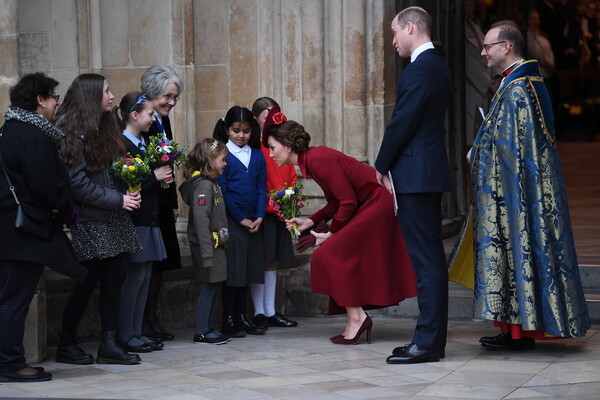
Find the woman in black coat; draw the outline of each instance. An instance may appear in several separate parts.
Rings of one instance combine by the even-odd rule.
[[[2,248],[0,255],[0,382],[34,382],[50,380],[53,376],[42,368],[30,368],[25,359],[23,341],[25,319],[38,282],[45,265],[81,281],[85,278],[85,269],[76,261],[69,242],[61,226],[71,215],[69,176],[58,154],[56,145],[64,136],[53,124],[59,97],[54,91],[59,82],[40,73],[34,73],[23,77],[10,91],[11,105],[5,115],[5,124],[0,139],[0,228],[0,241]],[[36,213],[47,216],[47,223],[55,228],[47,239],[15,228],[17,205],[4,173],[9,176],[17,197],[24,210],[31,214]]]
[[[144,334],[155,340],[173,340],[173,335],[163,330],[159,323],[157,312],[159,292],[162,281],[162,271],[181,268],[181,261],[179,245],[176,230],[176,222],[178,215],[178,203],[176,186],[173,182],[169,188],[161,188],[159,195],[159,224],[168,258],[154,263],[144,317]],[[180,77],[171,67],[164,65],[153,65],[141,76],[141,90],[153,102],[155,109],[155,120],[148,131],[143,134],[145,141],[149,143],[149,136],[161,135],[171,140],[173,139],[169,115],[173,107],[177,104],[180,94],[183,90],[183,83]]]

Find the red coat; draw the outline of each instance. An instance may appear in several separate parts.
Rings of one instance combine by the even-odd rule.
[[[296,171],[293,165],[289,164],[279,167],[277,165],[272,157],[270,157],[270,149],[266,147],[261,143],[261,150],[264,156],[266,163],[266,175],[267,199],[272,189],[273,190],[279,190],[283,187],[293,184],[297,181],[297,176]],[[279,213],[269,206],[267,201],[266,212],[279,218]]]
[[[315,222],[332,219],[331,228],[333,235],[321,246],[314,251],[311,260],[311,284],[313,292],[331,296],[329,314],[346,312],[342,307],[383,307],[396,304],[407,298],[416,296],[416,277],[412,268],[399,225],[394,213],[394,203],[392,195],[376,181],[374,169],[338,151],[325,147],[312,147],[299,155],[298,162],[303,176],[312,178],[322,188],[328,203],[325,207],[309,217]]]

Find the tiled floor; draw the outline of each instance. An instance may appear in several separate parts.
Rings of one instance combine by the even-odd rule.
[[[149,399],[203,400],[306,399],[314,400],[357,399],[598,399],[600,390],[600,327],[595,325],[586,338],[538,343],[536,349],[520,352],[494,352],[483,350],[476,341],[481,336],[496,333],[489,323],[477,321],[451,321],[445,359],[439,362],[413,365],[387,365],[384,360],[394,347],[409,342],[415,320],[374,318],[373,341],[368,345],[364,339],[356,346],[332,345],[327,338],[342,331],[345,319],[334,317],[326,318],[298,318],[299,328],[272,328],[263,336],[248,336],[220,346],[192,343],[193,330],[176,331],[176,340],[167,343],[165,350],[142,355],[143,363],[133,366],[100,365],[76,366],[46,361],[40,364],[54,374],[54,380],[43,383],[14,383],[0,385],[0,398],[24,398]],[[86,343],[82,347],[95,354],[97,343]],[[49,360],[53,359],[54,349],[49,350]]]

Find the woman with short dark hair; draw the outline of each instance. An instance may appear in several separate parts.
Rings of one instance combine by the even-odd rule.
[[[0,241],[2,248],[0,255],[0,382],[36,382],[51,380],[53,376],[42,368],[29,367],[25,359],[23,343],[25,319],[38,282],[45,265],[79,280],[84,280],[85,270],[75,259],[62,225],[71,215],[69,177],[55,146],[64,136],[53,124],[59,97],[54,91],[59,82],[41,73],[25,75],[10,91],[11,105],[5,115],[5,123],[0,134]],[[39,224],[53,228],[48,239],[15,227],[17,212],[17,199],[26,213],[43,215]]]

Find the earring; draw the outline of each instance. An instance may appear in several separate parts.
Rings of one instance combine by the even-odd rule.
[[[288,149],[288,153],[291,153],[291,149]]]

